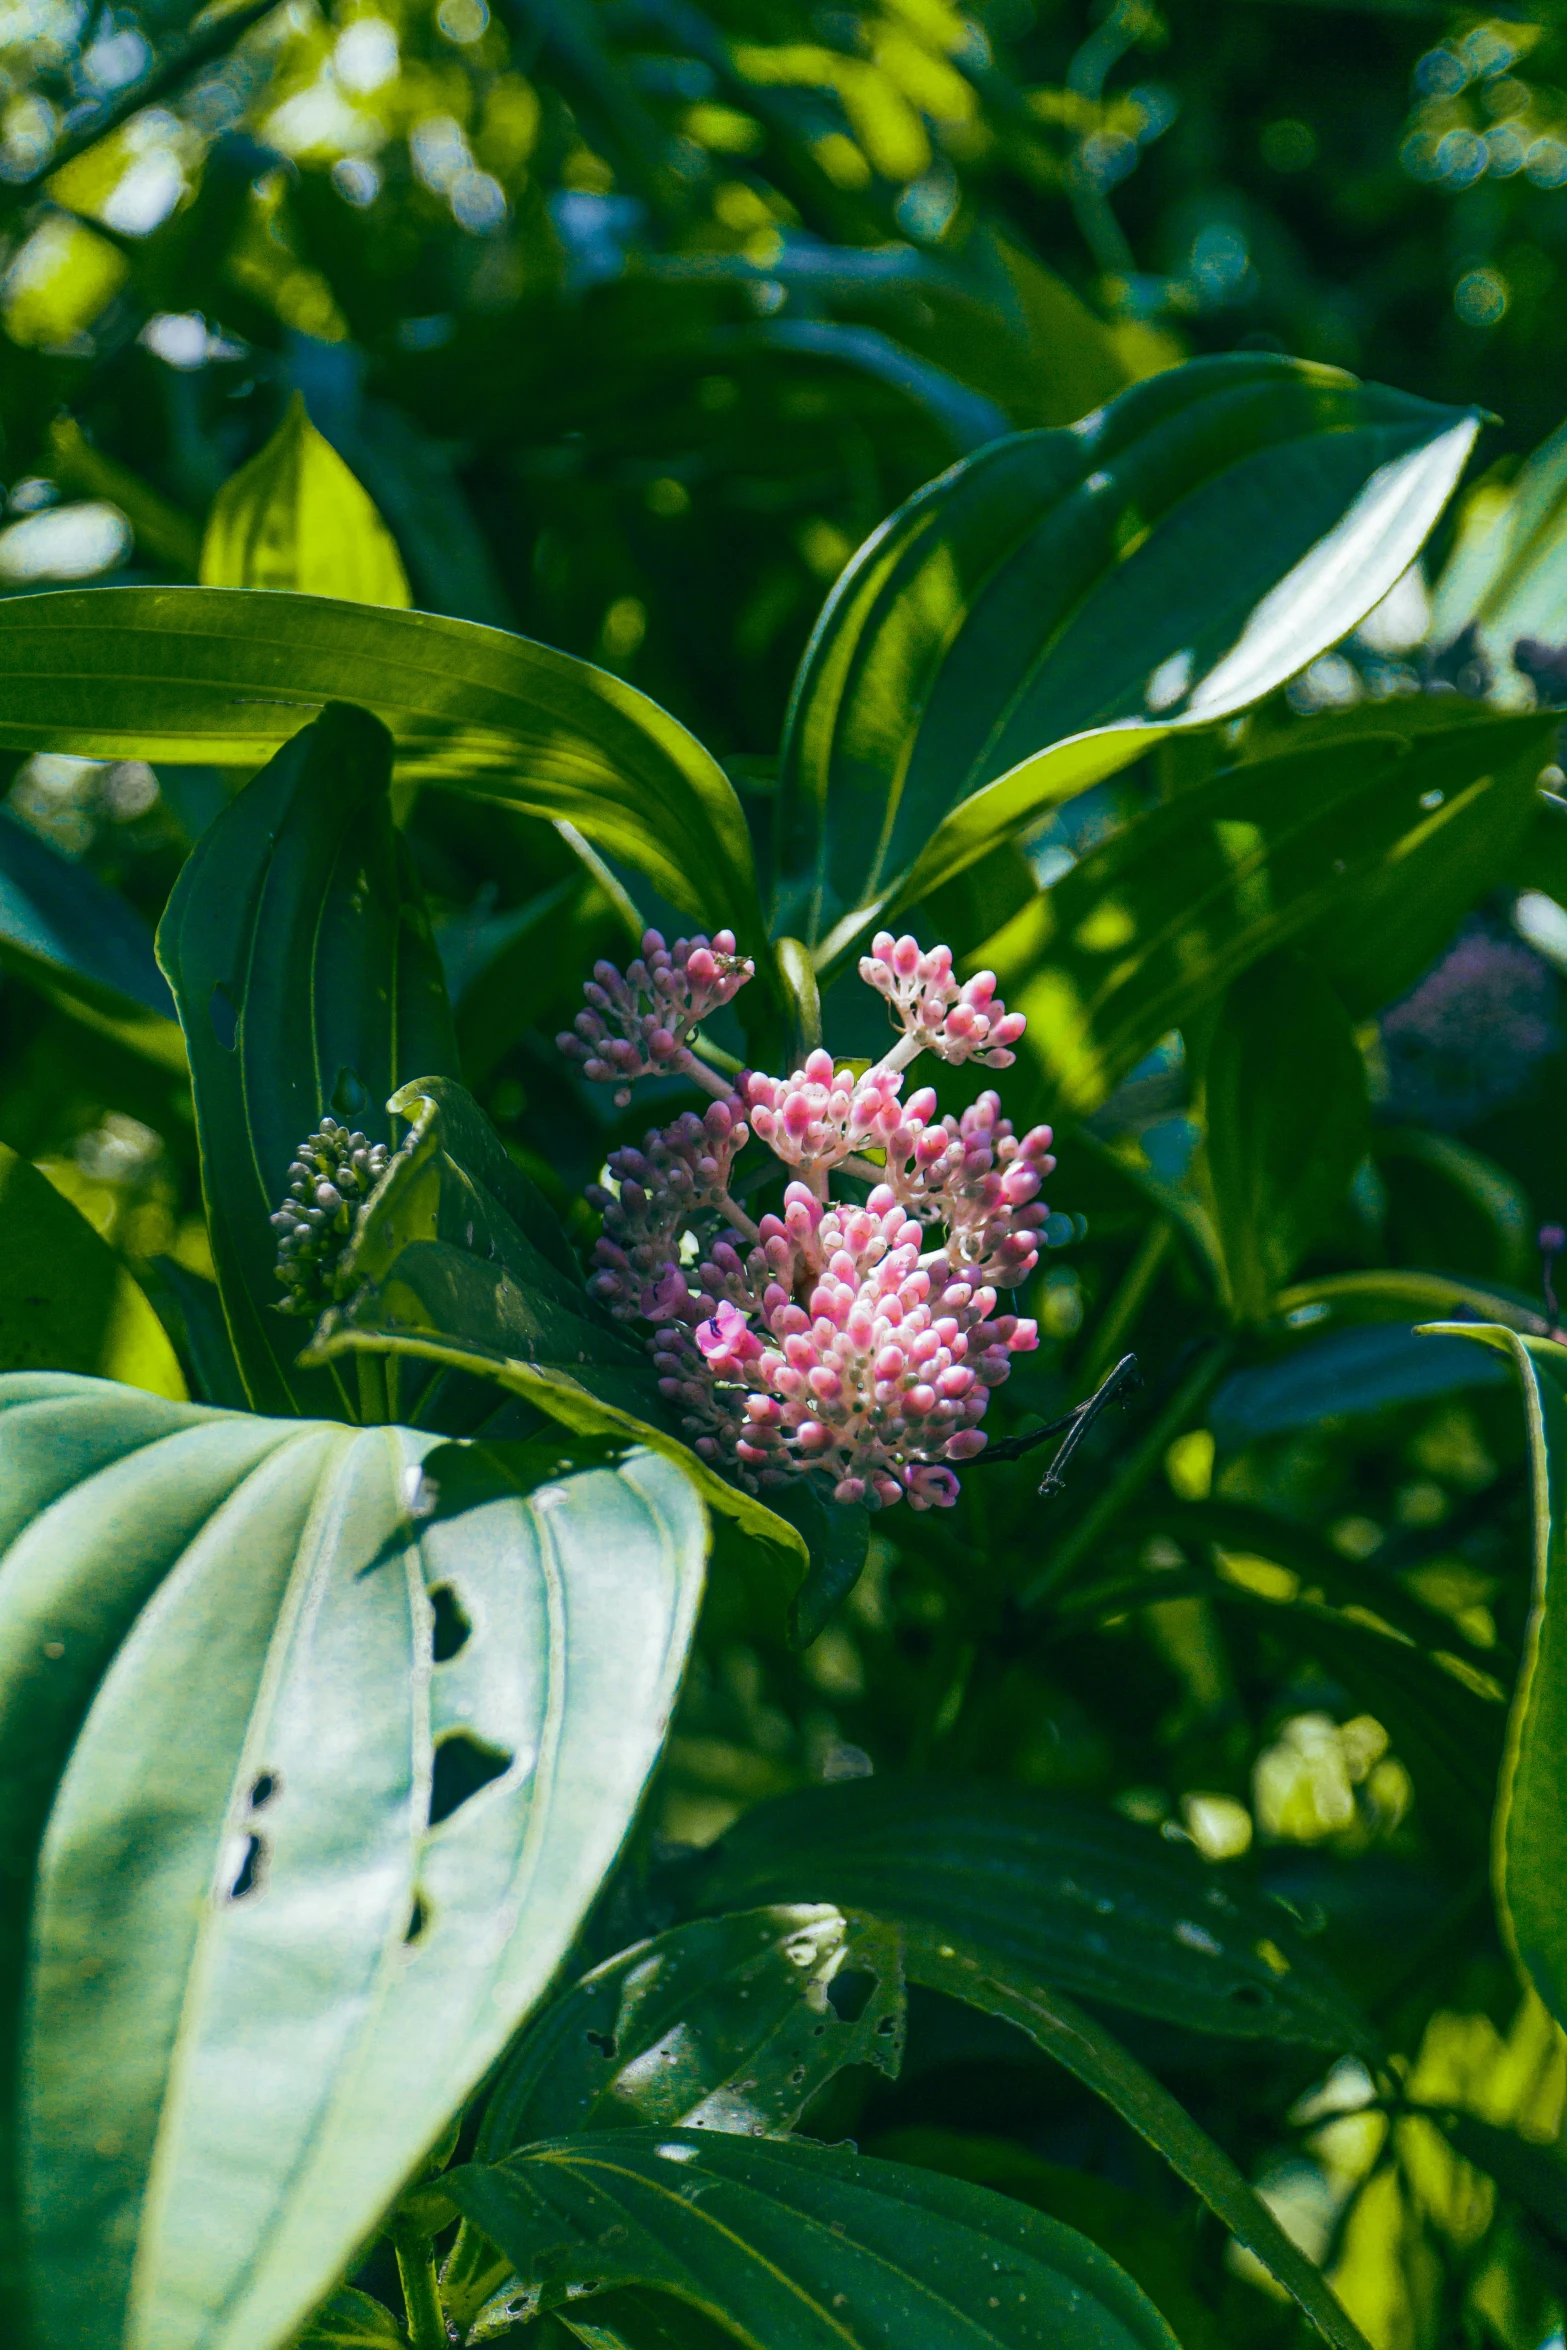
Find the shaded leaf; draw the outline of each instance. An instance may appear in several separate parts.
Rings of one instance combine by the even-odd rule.
[[[184,1401],[185,1385],[174,1352],[152,1305],[127,1268],[75,1207],[31,1163],[0,1143],[0,1371],[49,1370],[101,1375],[166,1398]]]
[[[709,1913],[771,1900],[827,1901],[936,1931],[959,1930],[1002,1964],[1101,2001],[1208,2031],[1338,2048],[1366,2043],[1366,2026],[1337,1984],[1291,1939],[1282,1912],[1217,1879],[1200,1861],[1121,1817],[1055,1794],[912,1779],[873,1778],[799,1790],[753,1809],[675,1877],[684,1910]]]
[[[290,2350],[372,2350],[384,2345],[388,2350],[406,2350],[406,2336],[388,2309],[368,2295],[347,2286],[339,2291],[319,2310],[298,2337]]]
[[[996,1966],[990,1953],[967,1942],[941,1943],[930,1929],[910,1934],[906,1956],[910,1979],[957,1997],[1017,2026],[1105,2101],[1162,2156],[1292,2296],[1322,2336],[1339,2350],[1366,2350],[1365,2341],[1316,2268],[1293,2243],[1235,2165],[1164,2086],[1148,2073],[1098,2022],[1054,1989],[1021,1981],[1010,1966]]]
[[[1377,1321],[1308,1337],[1286,1356],[1233,1373],[1216,1391],[1209,1407],[1209,1424],[1220,1454],[1232,1454],[1257,1439],[1420,1398],[1506,1383],[1504,1370],[1474,1349],[1452,1341],[1422,1337],[1411,1321]]]
[[[762,2142],[712,2132],[636,2132],[556,2141],[494,2168],[470,2166],[451,2175],[453,2200],[509,2254],[525,2287],[536,2288],[545,2307],[571,2304],[573,2324],[592,2315],[577,2305],[585,2291],[621,2284],[647,2285],[692,2305],[753,2350],[851,2344],[855,2350],[957,2350],[958,2345],[1007,2344],[1018,2350],[1170,2350],[1174,2339],[1149,2302],[1107,2256],[1074,2232],[980,2187],[798,2141]]]
[[[194,588],[109,588],[15,597],[0,607],[0,743],[15,749],[249,766],[268,759],[329,701],[349,700],[377,714],[394,735],[399,781],[435,781],[575,825],[592,841],[647,874],[668,901],[709,923],[762,937],[745,816],[723,770],[681,725],[635,689],[573,657],[473,622],[277,593],[261,605],[241,591]]]
[[[25,2297],[39,2350],[115,2350],[132,2334],[169,2350],[267,2350],[301,2324],[547,1985],[612,1861],[664,1736],[700,1593],[706,1527],[689,1481],[645,1452],[513,1447],[504,1475],[483,1452],[400,1430],[265,1420],[161,1403],[100,1382],[33,1376],[0,1386],[0,1821],[0,1854],[14,1896],[0,1907],[9,2290]]]
[[[171,1069],[183,1071],[186,1056],[169,989],[156,963],[151,932],[131,905],[84,866],[69,861],[0,808],[0,964],[39,987],[50,999],[94,1028]]]
[[[200,549],[199,580],[206,587],[282,590],[406,609],[413,601],[397,547],[371,499],[340,456],[311,423],[302,395],[296,391],[278,428],[261,451],[221,486],[211,509]]]
[[[1039,756],[1103,725],[1201,724],[1257,701],[1348,630],[1395,583],[1439,514],[1473,445],[1476,419],[1295,361],[1238,355],[1195,362],[1133,386],[1080,424],[994,443],[919,492],[864,546],[830,598],[798,676],[780,772],[780,867],[804,892],[803,928],[813,944],[858,906],[884,903],[919,858],[921,887],[932,885],[1091,774],[1060,780]],[[1026,798],[1014,793],[1002,824],[925,850],[933,831],[960,803],[1028,762],[1037,767]],[[1146,746],[1131,739],[1112,763]]]
[[[336,1379],[303,1373],[295,1366],[306,1328],[277,1311],[276,1236],[268,1220],[287,1190],[287,1170],[303,1140],[327,1113],[387,1140],[386,1096],[417,1071],[440,1071],[456,1063],[450,1016],[417,879],[389,812],[390,745],[383,729],[362,711],[333,704],[279,753],[200,838],[181,872],[159,930],[159,953],[178,1002],[190,1059],[213,1257],[235,1351],[251,1399],[258,1409],[343,1411]]]
[[[1258,1322],[1268,1314],[1276,1292],[1340,1206],[1370,1137],[1364,1065],[1341,1002],[1318,972],[1300,956],[1283,953],[1265,958],[1229,989],[1209,1040],[1204,1073],[1206,1121],[1205,1157],[1229,1309],[1241,1321]]]

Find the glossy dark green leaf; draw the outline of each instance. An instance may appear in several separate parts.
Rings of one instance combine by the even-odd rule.
[[[1341,2350],[1368,2350],[1362,2336],[1312,2263],[1299,2251],[1232,2161],[1163,2085],[1142,2067],[1096,2020],[1055,1989],[1026,1981],[1010,1964],[997,1965],[989,1952],[964,1941],[948,1942],[926,1927],[908,1936],[907,1957],[910,1979],[959,1998],[1015,2025],[1101,2097],[1168,2162],[1297,2301],[1324,2340]]]
[[[1204,1065],[1205,1136],[1204,1155],[1229,1309],[1243,1323],[1265,1319],[1276,1293],[1343,1202],[1351,1176],[1365,1154],[1370,1127],[1364,1064],[1342,1004],[1312,964],[1287,951],[1263,958],[1229,988],[1212,1031]]]
[[[662,1741],[700,1595],[706,1523],[688,1479],[645,1452],[513,1447],[504,1474],[484,1452],[403,1430],[268,1420],[169,1404],[102,1382],[27,1375],[0,1384],[0,1832],[5,2291],[30,2349],[272,2350],[304,2322],[550,1981],[615,1855]]]
[[[801,1790],[750,1810],[684,1874],[679,1897],[687,1911],[710,1913],[772,1900],[824,1900],[935,1931],[959,1931],[1007,1966],[1098,2001],[1213,2032],[1343,2049],[1366,2041],[1366,2025],[1331,1977],[1292,1941],[1282,1912],[1233,1888],[1196,1859],[1129,1821],[1066,1797],[1006,1787],[878,1777]]]
[[[584,2130],[674,2126],[784,2136],[819,2089],[847,2064],[866,2064],[895,2077],[901,2060],[905,2019],[900,1930],[821,1906],[763,1909],[681,1926],[606,1961],[538,2015],[509,2055],[487,2099],[474,2154],[495,2162],[535,2142]],[[465,2225],[441,2274],[444,2305],[459,2327],[471,2321],[504,2281],[511,2265],[477,2231]]]
[[[919,492],[862,549],[829,600],[797,679],[780,776],[780,870],[805,903],[783,919],[815,943],[857,907],[887,903],[918,861],[916,896],[1066,794],[1122,763],[1175,723],[1205,723],[1260,699],[1347,631],[1396,581],[1440,513],[1472,446],[1477,420],[1316,367],[1258,354],[1199,361],[1135,385],[1078,425],[994,443]],[[1120,741],[1089,749],[1069,739],[1112,724],[1129,728]],[[992,809],[961,806],[989,785]]]
[[[1531,1465],[1534,1571],[1531,1611],[1508,1728],[1497,1799],[1493,1852],[1499,1913],[1511,1947],[1558,2024],[1567,2025],[1567,1815],[1561,1792],[1567,1777],[1567,1398],[1567,1347],[1497,1327],[1464,1332],[1510,1357],[1522,1391]]]
[[[1540,721],[1473,717],[1465,713],[1448,736],[1327,738],[1295,748],[1227,770],[1131,822],[1031,903],[973,957],[997,969],[1008,1005],[1025,1011],[1031,1024],[1021,1047],[1050,1103],[1091,1111],[1148,1050],[1264,955],[1291,943],[1330,911],[1358,907],[1357,890],[1414,857],[1436,829],[1452,822],[1466,793],[1532,793]],[[1428,762],[1441,761],[1443,804],[1426,805]]]
[[[632,2287],[595,2295],[585,2307],[574,2308],[568,2318],[558,2314],[542,2321],[542,2326],[557,2326],[564,2340],[583,2343],[590,2350],[733,2350],[735,2335],[693,2306],[658,2293]],[[541,2341],[540,2350],[550,2350],[546,2341]]]
[[[33,983],[57,1003],[93,1027],[172,1069],[184,1069],[185,1056],[171,995],[154,956],[152,934],[131,905],[84,866],[69,861],[0,808],[0,964]]]
[[[674,2125],[777,2136],[786,2133],[820,2087],[847,2063],[866,2063],[895,2078],[902,2052],[902,1962],[898,1930],[844,1916],[832,1907],[773,1907],[693,1921],[607,1960],[537,2018],[509,2056],[488,2098],[476,2148],[478,2160],[497,2161],[527,2144],[584,2129]]]
[[[589,2289],[642,2284],[691,2305],[755,2350],[985,2350],[1173,2350],[1174,2338],[1151,2305],[1111,2259],[1076,2233],[981,2187],[799,2141],[763,2142],[714,2132],[636,2131],[555,2141],[494,2168],[471,2166],[450,2176],[453,2199],[513,2260],[522,2283],[547,2306],[569,2305],[573,2321],[592,2316],[579,2302]]]
[[[183,1402],[186,1390],[174,1351],[149,1300],[127,1268],[83,1216],[30,1162],[0,1143],[0,1371],[47,1369],[98,1375]]]
[[[336,1379],[296,1368],[308,1326],[279,1312],[275,1233],[268,1220],[286,1192],[288,1167],[304,1138],[330,1113],[378,1139],[390,1139],[386,1098],[413,1075],[456,1067],[450,1014],[418,883],[388,807],[391,746],[383,727],[360,710],[334,704],[292,740],[205,832],[183,868],[159,930],[159,955],[177,999],[189,1053],[213,1255],[235,1352],[256,1408],[341,1413],[347,1407]]]
[[[0,611],[0,743],[15,749],[247,766],[270,758],[330,701],[351,701],[375,713],[394,734],[399,780],[440,782],[575,825],[592,841],[646,874],[669,901],[709,922],[761,936],[749,840],[741,808],[723,771],[684,728],[631,686],[568,655],[472,622],[276,592],[261,606],[249,591],[213,588],[111,588],[13,597]]]

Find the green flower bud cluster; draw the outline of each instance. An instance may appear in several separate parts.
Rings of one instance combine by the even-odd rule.
[[[371,1143],[362,1132],[350,1130],[327,1117],[300,1147],[288,1170],[289,1193],[270,1221],[279,1234],[276,1277],[289,1293],[280,1310],[314,1317],[332,1300],[332,1275],[355,1230],[359,1210],[389,1165],[391,1153],[386,1143]]]

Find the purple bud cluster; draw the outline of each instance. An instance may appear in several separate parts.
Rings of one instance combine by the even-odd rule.
[[[903,1069],[919,1050],[1006,1065],[1026,1022],[997,1001],[991,974],[957,987],[950,951],[881,935],[861,974],[891,1000],[904,1034],[883,1061],[857,1076],[817,1049],[786,1079],[747,1071],[700,1117],[689,1113],[612,1158],[589,1199],[604,1217],[591,1288],[615,1315],[654,1326],[647,1342],[665,1399],[679,1411],[696,1451],[747,1490],[764,1492],[809,1475],[843,1504],[950,1506],[959,1493],[956,1466],[982,1451],[989,1393],[1007,1377],[1013,1357],[1038,1345],[1035,1323],[997,1310],[999,1289],[1015,1287],[1035,1268],[1046,1211],[1039,1188],[1054,1166],[1047,1126],[1018,1137],[991,1091],[960,1116],[941,1118],[929,1087],[902,1102]],[[753,1135],[795,1174],[778,1213],[753,1223],[732,1194],[737,1158]],[[651,933],[625,982],[601,964],[587,993],[594,1012],[645,994],[639,970],[691,971],[695,950],[680,964]],[[636,1073],[579,1023],[564,1046],[603,1082]],[[730,994],[752,974],[724,932],[713,943],[726,959]],[[833,1169],[869,1188],[863,1207],[829,1195]],[[647,1065],[670,1068],[675,1056],[647,1050]]]
[[[588,1079],[616,1084],[619,1106],[628,1104],[633,1080],[654,1073],[702,1076],[689,1047],[702,1021],[731,999],[754,973],[754,964],[737,954],[732,932],[677,940],[671,949],[657,931],[649,930],[642,940],[642,954],[621,973],[606,960],[595,964],[593,980],[583,988],[587,1007],[557,1040],[561,1052],[579,1063]]]
[[[303,1142],[288,1169],[288,1193],[270,1220],[279,1237],[275,1276],[289,1294],[280,1303],[281,1311],[302,1315],[318,1315],[331,1300],[333,1273],[357,1226],[359,1211],[390,1163],[389,1147],[324,1117],[321,1126]]]

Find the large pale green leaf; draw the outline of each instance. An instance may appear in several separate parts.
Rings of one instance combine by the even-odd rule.
[[[1340,1000],[1313,964],[1286,950],[1265,958],[1231,986],[1214,1025],[1204,1064],[1205,1160],[1229,1310],[1243,1322],[1260,1322],[1270,1312],[1275,1293],[1341,1205],[1370,1137],[1364,1063]]]
[[[1024,908],[972,958],[996,968],[1008,1003],[1025,1011],[1031,1024],[1021,1047],[1050,1103],[1091,1111],[1154,1044],[1265,954],[1294,940],[1328,914],[1357,907],[1357,891],[1406,865],[1476,797],[1494,792],[1532,799],[1541,735],[1539,719],[1474,718],[1466,713],[1449,735],[1328,737],[1235,767],[1136,818]]]
[[[1529,1338],[1509,1329],[1436,1325],[1479,1340],[1509,1355],[1521,1385],[1530,1452],[1534,1540],[1534,1594],[1508,1729],[1494,1821],[1493,1862],[1499,1912],[1512,1949],[1557,2021],[1567,2027],[1567,1809],[1562,1800],[1567,1778],[1567,1551],[1564,1547],[1567,1493],[1567,1350],[1553,1339]]]
[[[981,854],[1034,811],[1135,755],[1169,726],[1207,723],[1260,699],[1357,623],[1410,563],[1458,479],[1478,428],[1474,414],[1441,408],[1314,366],[1259,354],[1197,361],[1134,386],[1072,428],[1019,435],[977,453],[919,492],[861,550],[830,598],[799,673],[784,746],[779,808],[780,872],[806,908],[784,914],[815,943],[858,908],[885,904],[918,861],[921,888]],[[1071,739],[1107,725],[1130,730],[1103,750]],[[989,813],[954,814],[987,785],[1002,795]]]
[[[351,701],[376,713],[394,735],[399,779],[442,782],[574,825],[591,840],[646,873],[669,902],[717,927],[726,923],[760,944],[753,864],[743,813],[723,770],[686,730],[633,687],[570,656],[477,623],[278,592],[267,597],[223,588],[113,588],[15,597],[0,607],[0,744],[17,749],[251,766],[269,758],[330,701]]]
[[[1030,1976],[1101,2001],[1201,2030],[1337,2048],[1366,2044],[1367,2027],[1332,1978],[1292,1939],[1282,1912],[1221,1881],[1206,1866],[1117,1815],[1061,1796],[1011,1788],[880,1777],[801,1790],[748,1811],[685,1875],[678,1894],[686,1910],[710,1913],[770,1900],[818,1900],[920,1926],[957,1932]]]
[[[250,1398],[258,1409],[340,1412],[347,1407],[334,1376],[300,1372],[295,1363],[309,1327],[278,1312],[276,1235],[268,1221],[287,1189],[287,1169],[301,1143],[328,1112],[380,1140],[391,1137],[385,1104],[393,1089],[419,1072],[451,1070],[457,1057],[447,1000],[413,864],[388,810],[391,744],[380,724],[360,710],[333,704],[286,745],[204,833],[182,870],[159,930],[158,951],[178,1003],[190,1060],[212,1248],[226,1315]]]
[[[84,866],[72,863],[0,808],[0,964],[30,981],[74,1016],[167,1067],[182,1070],[186,1059],[169,990],[155,959],[151,932],[132,906]]]
[[[798,2141],[765,2142],[714,2132],[673,2130],[589,2135],[546,2143],[499,2167],[465,2167],[447,2181],[454,2200],[511,2257],[526,2295],[591,2322],[583,2293],[613,2285],[643,2285],[696,2308],[749,2350],[1093,2350],[1173,2350],[1174,2339],[1154,2308],[1111,2259],[1085,2238],[1015,2202],[957,2180]]]
[[[175,1353],[151,1304],[126,1267],[75,1207],[30,1163],[0,1143],[0,1371],[44,1369],[101,1375],[182,1402],[187,1392]]]
[[[700,1593],[706,1525],[690,1481],[647,1452],[550,1441],[492,1457],[405,1430],[261,1419],[164,1403],[106,1383],[38,1375],[0,1384],[0,1830],[7,2304],[26,2350],[265,2350],[300,2326],[547,1985],[615,1855],[661,1743]]]

